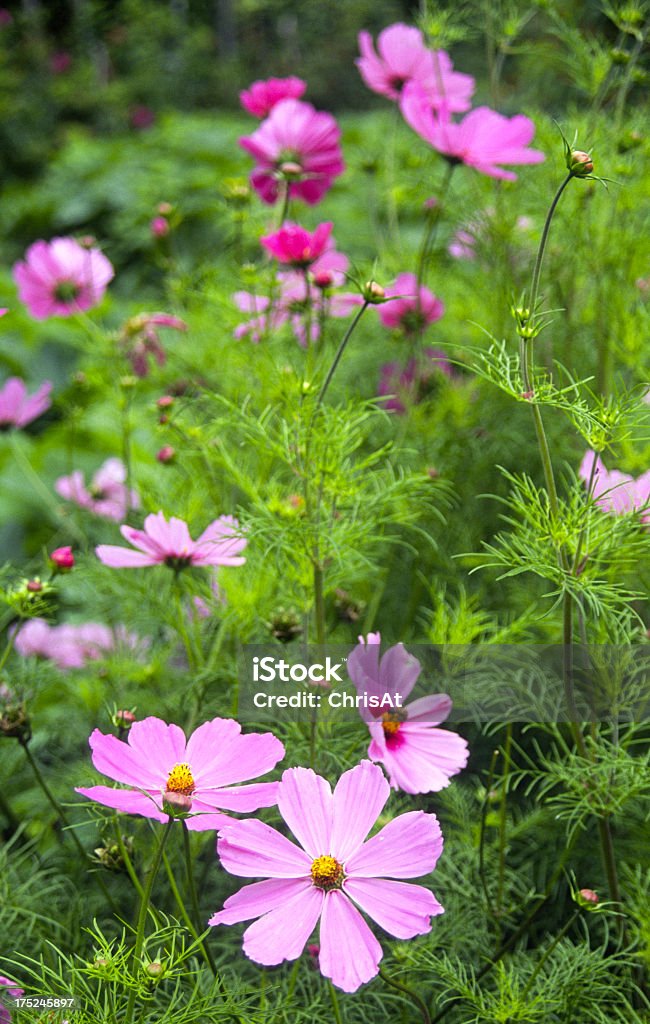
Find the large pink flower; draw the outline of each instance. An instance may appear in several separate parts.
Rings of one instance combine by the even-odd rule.
[[[53,385],[50,381],[43,382],[35,393],[29,397],[24,381],[17,377],[10,377],[0,390],[0,431],[8,430],[13,427],[22,428],[37,418],[50,407],[51,403],[49,396]]]
[[[410,694],[421,671],[421,664],[400,644],[390,647],[380,660],[380,633],[369,634],[366,641],[360,636],[358,645],[347,658],[347,671],[358,693],[383,700],[388,694],[395,704],[399,693],[401,706],[388,711],[381,707],[361,709],[372,737],[368,752],[369,758],[386,766],[392,787],[413,794],[440,790],[448,785],[452,776],[465,767],[468,757],[467,742],[456,733],[436,728],[450,714],[452,703],[447,694],[436,694],[419,698],[406,707],[403,702]]]
[[[404,87],[399,106],[409,126],[451,162],[462,162],[489,176],[510,180],[517,180],[515,174],[502,168],[500,164],[534,164],[542,161],[546,158],[542,152],[527,148],[535,133],[535,124],[523,114],[508,118],[486,107],[475,108],[458,123],[452,122],[444,110],[436,117],[425,91],[419,83],[413,82]]]
[[[11,1015],[8,1009],[2,1005],[1,995],[3,988],[12,998],[16,999],[24,995],[24,990],[17,986],[15,982],[3,976],[0,976],[0,1024],[10,1024],[11,1020]]]
[[[317,112],[312,105],[295,99],[286,99],[278,103],[267,118],[252,135],[240,138],[239,143],[257,160],[250,181],[265,203],[276,203],[279,192],[279,182],[283,177],[289,184],[289,196],[301,198],[312,205],[318,202],[331,186],[335,177],[343,172],[344,165],[339,144],[340,130],[333,116],[328,113]]]
[[[69,475],[57,479],[54,486],[57,493],[62,497],[102,517],[117,521],[123,520],[128,510],[139,508],[140,502],[135,490],[126,487],[126,468],[119,458],[108,458],[93,476],[91,484],[86,487],[83,475],[78,469]]]
[[[215,718],[199,726],[187,740],[182,728],[152,716],[131,725],[126,742],[96,730],[89,737],[93,763],[97,771],[130,788],[118,789],[102,785],[75,789],[81,794],[108,807],[165,822],[169,817],[162,804],[182,798],[189,816],[186,820],[188,828],[199,831],[221,828],[232,820],[223,811],[248,812],[276,804],[278,783],[239,784],[270,771],[284,756],[284,746],[272,733],[242,735],[239,723],[229,719]]]
[[[194,542],[190,536],[187,524],[182,520],[172,516],[168,522],[162,512],[146,516],[142,531],[126,525],[120,527],[121,534],[138,550],[134,551],[120,546],[100,545],[96,548],[97,557],[106,565],[117,568],[153,566],[159,563],[177,570],[190,566],[240,566],[246,559],[238,553],[247,546],[247,540],[238,533],[239,523],[234,517],[225,515],[213,521]]]
[[[650,502],[650,470],[636,478],[616,470],[608,471],[599,456],[594,451],[588,451],[583,458],[578,474],[587,484],[590,479],[595,459],[593,495],[595,501],[603,511],[616,514],[623,514],[645,508]],[[650,507],[642,515],[643,521],[650,523]]]
[[[281,228],[272,234],[261,238],[260,242],[280,264],[287,264],[294,268],[305,269],[309,267],[324,254],[330,245],[330,238],[333,225],[331,221],[319,224],[312,233],[296,223],[285,222]]]
[[[132,652],[147,642],[143,641],[134,634],[128,633],[122,625],[114,631],[104,624],[94,623],[49,625],[44,619],[34,618],[24,623],[16,632],[14,645],[17,652],[23,656],[37,656],[51,661],[62,669],[81,668],[89,661],[99,659],[119,645],[126,647]]]
[[[428,99],[431,108],[451,112],[462,112],[469,109],[475,83],[471,76],[454,71],[451,59],[444,50],[432,51],[426,47],[422,34],[418,29],[398,22],[380,32],[377,39],[378,55],[374,50],[370,33],[362,31],[358,38],[361,55],[356,61],[363,80],[370,89],[393,100],[397,100],[406,84],[415,80],[421,85]]]
[[[98,304],[114,274],[113,266],[103,253],[96,248],[83,246],[73,238],[59,237],[47,242],[40,240],[31,245],[27,251],[25,262],[18,262],[13,269],[13,275],[19,289],[19,297],[34,318],[41,320],[55,315],[66,316],[89,309]]]
[[[358,909],[390,934],[402,940],[430,932],[432,917],[444,911],[431,892],[423,886],[400,881],[432,872],[444,845],[436,816],[416,810],[396,817],[369,840],[367,835],[384,807],[390,791],[381,769],[364,761],[342,775],[333,793],[328,782],[308,768],[293,768],[284,772],[276,794],[279,811],[300,845],[258,820],[244,820],[221,830],[217,848],[222,864],[230,873],[245,877],[265,876],[265,880],[249,884],[225,901],[224,908],[210,919],[209,925],[229,924],[259,918],[244,931],[243,950],[250,959],[267,966],[298,958],[320,918],[319,966],[323,975],[344,991],[354,991],[377,974],[383,950]]]
[[[306,83],[295,75],[285,78],[271,78],[267,80],[259,80],[252,83],[247,90],[240,92],[239,96],[242,107],[254,116],[261,118],[266,117],[280,101],[287,98],[300,99],[306,90]]]
[[[401,273],[396,279],[394,285],[385,289],[385,297],[392,300],[378,307],[380,319],[385,327],[402,330],[407,335],[418,334],[428,325],[440,319],[444,313],[444,304],[425,285],[418,285],[417,275],[410,273]]]

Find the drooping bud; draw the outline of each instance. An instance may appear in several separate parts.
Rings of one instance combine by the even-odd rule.
[[[568,155],[567,162],[567,166],[572,175],[578,177],[586,177],[593,173],[594,167],[593,161],[590,155],[584,151],[572,150]]]
[[[53,550],[50,555],[50,560],[54,569],[60,573],[68,572],[75,566],[75,559],[71,547],[67,546]]]

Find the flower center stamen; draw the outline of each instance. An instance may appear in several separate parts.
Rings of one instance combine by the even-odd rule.
[[[64,303],[74,302],[78,297],[81,291],[80,286],[71,281],[62,281],[57,283],[54,289],[54,296],[57,301]]]
[[[344,870],[342,865],[331,855],[321,855],[312,862],[311,869],[311,877],[314,885],[326,891],[334,889],[340,889],[344,878]]]
[[[185,763],[179,763],[174,766],[169,773],[166,788],[169,791],[187,796],[191,795],[195,789],[195,782],[189,764]]]
[[[405,719],[405,715],[398,712],[387,712],[382,715],[382,725],[385,737],[388,739],[394,737],[398,732],[402,723]]]

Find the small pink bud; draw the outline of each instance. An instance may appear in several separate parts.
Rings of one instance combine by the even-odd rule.
[[[380,303],[385,299],[385,292],[384,288],[372,279],[371,281],[366,282],[362,290],[363,297],[369,304]]]
[[[54,550],[50,555],[50,560],[53,566],[60,572],[68,572],[75,566],[75,559],[71,547],[65,546]]]
[[[183,817],[191,811],[192,805],[192,797],[183,793],[170,790],[166,790],[163,796],[163,811],[173,818]]]
[[[531,400],[534,396],[534,392],[533,390],[529,390],[521,393],[521,397],[526,400]]]
[[[175,459],[176,451],[172,445],[165,445],[156,453],[156,459],[163,464],[169,464]]]
[[[315,274],[313,279],[315,286],[323,290],[332,286],[334,282],[333,274],[328,271],[320,271]]]
[[[145,971],[150,978],[157,979],[161,978],[164,974],[165,969],[162,963],[158,962],[150,962],[145,967]]]
[[[166,236],[169,232],[170,228],[168,221],[164,217],[158,216],[152,219],[149,226],[151,233],[154,237],[159,238]]]
[[[598,905],[600,901],[598,894],[593,890],[588,888],[579,889],[578,898],[585,904],[594,905]]]
[[[37,579],[29,580],[26,584],[26,590],[31,593],[40,593],[43,589],[43,585],[41,581]]]
[[[171,407],[174,403],[174,397],[170,395],[164,395],[157,399],[156,404],[158,408],[163,409]]]
[[[157,213],[164,217],[165,217],[172,213],[173,207],[169,202],[163,201],[158,204],[157,208]]]
[[[118,709],[113,716],[113,722],[116,727],[122,729],[128,729],[136,720],[136,716],[133,711],[126,709]]]
[[[569,169],[574,176],[581,177],[585,177],[589,175],[593,172],[594,168],[593,160],[589,154],[583,151],[577,151],[575,150],[570,153],[569,162]]]

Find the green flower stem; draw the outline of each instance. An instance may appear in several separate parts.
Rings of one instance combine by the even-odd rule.
[[[521,1001],[523,1002],[528,994],[536,978],[539,974],[544,964],[553,951],[568,932],[581,913],[580,909],[576,909],[568,921],[563,927],[546,950],[538,962],[533,971],[521,994]]]
[[[338,998],[335,988],[331,980],[328,980],[328,984],[333,1011],[335,1024],[343,1024]]]
[[[218,974],[212,958],[209,954],[202,937],[188,913],[185,903],[177,885],[173,870],[166,853],[167,852],[163,852],[163,862],[167,876],[169,885],[179,910],[187,928],[193,937],[212,972],[214,977],[218,979]]]
[[[486,908],[490,918],[496,920],[497,915],[490,896],[485,869],[485,845],[487,812],[489,804],[491,791],[494,778],[497,760],[499,756],[499,750],[493,750],[487,778],[484,798],[481,813],[479,836],[479,876],[485,898]]]
[[[130,879],[140,899],[143,897],[143,889],[136,872],[123,839],[119,825],[119,820],[116,813],[113,817],[114,830],[120,854],[123,860]]]
[[[0,658],[0,671],[2,671],[11,652],[13,648],[14,642],[15,637],[17,630],[10,634],[9,634],[6,646],[2,655]]]
[[[512,722],[508,722],[506,726],[506,736],[503,754],[504,762],[501,789],[501,797],[499,815],[499,841],[497,897],[496,902],[497,924],[499,938],[501,933],[501,915],[503,906],[505,879],[507,832],[507,800],[508,782],[511,764],[511,754],[513,730]]]
[[[198,898],[194,878],[191,850],[190,837],[186,822],[182,821],[183,842],[186,870],[188,888],[196,932],[200,932],[201,920]],[[212,972],[219,985],[220,990],[223,991],[217,968],[210,950],[208,946],[201,943],[201,948],[204,954]]]
[[[553,217],[561,197],[568,184],[575,175],[570,171],[558,189],[555,195],[547,214],[538,250],[532,278],[531,290],[529,302],[529,306],[531,318],[535,316],[535,309],[539,292],[539,286],[542,266],[548,238]]]
[[[362,316],[370,304],[368,300],[365,300],[346,331],[336,353],[317,398],[312,417],[312,423],[322,403],[329,386],[347,345],[354,331]]]
[[[284,177],[279,181],[278,192],[278,197],[280,200],[280,214],[277,227],[278,231],[283,225],[288,216],[290,203],[290,182]]]
[[[50,789],[29,747],[29,739],[18,738],[19,743],[23,749],[38,784],[64,827],[64,834],[68,834],[76,847],[83,863],[88,864],[88,856],[70,823],[61,805]],[[121,912],[101,875],[97,872],[96,876],[98,883],[116,915]]]
[[[165,846],[174,823],[174,818],[169,817],[158,842],[151,867],[148,874],[140,904],[132,962],[134,983],[130,991],[124,1020],[126,1024],[132,1024],[137,990],[137,975],[139,970],[144,940],[145,927],[154,883],[160,867]]]
[[[387,975],[383,968],[379,968],[379,975],[386,984],[404,993],[413,1001],[420,1011],[424,1024],[432,1024],[430,1016],[426,1005],[420,997],[412,989],[400,982],[399,982]]]
[[[447,197],[453,173],[457,164],[447,159],[444,174],[441,185],[437,204],[432,210],[428,211],[428,224],[423,239],[419,254],[417,268],[418,302],[419,305],[419,290],[425,280],[426,272],[426,267],[431,255],[431,251],[437,234],[444,203]]]

